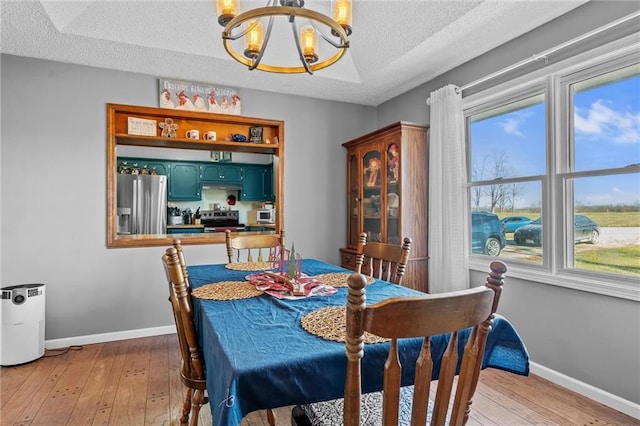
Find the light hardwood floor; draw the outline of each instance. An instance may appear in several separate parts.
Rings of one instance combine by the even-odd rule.
[[[0,369],[1,399],[0,425],[121,425],[178,425],[184,390],[179,379],[179,352],[175,335],[159,336],[91,345],[56,356],[48,356],[24,365]],[[488,368],[481,373],[479,386],[474,399],[469,425],[640,425],[639,421],[551,383],[537,376],[523,377]],[[267,426],[265,412],[253,412],[244,419],[240,426]],[[280,426],[290,425],[290,406],[277,409]],[[211,424],[210,410],[206,406],[200,416],[200,425]]]

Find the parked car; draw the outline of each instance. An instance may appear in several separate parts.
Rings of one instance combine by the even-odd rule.
[[[514,231],[518,228],[522,226],[527,225],[531,222],[530,218],[523,216],[508,216],[501,219],[502,222],[505,226],[505,232],[509,233]]]
[[[481,211],[472,211],[472,251],[475,253],[482,253],[493,257],[497,257],[506,245],[506,240],[504,228],[504,224],[500,220],[498,216],[492,213]]]
[[[583,215],[575,215],[574,224],[574,243],[585,242],[593,244],[598,242],[600,234],[600,226],[593,220]],[[538,245],[542,245],[542,216],[529,224],[518,228],[514,233],[514,242],[518,245],[524,245],[529,244]]]

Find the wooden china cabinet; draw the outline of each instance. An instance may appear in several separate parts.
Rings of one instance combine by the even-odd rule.
[[[412,241],[411,255],[401,284],[424,292],[428,292],[428,255],[427,251],[428,211],[428,127],[406,122],[398,122],[343,144],[347,151],[347,189],[348,205],[347,246],[340,249],[342,267],[355,269],[356,248],[359,234],[365,231],[368,242],[380,242],[400,244],[404,237],[410,237]]]

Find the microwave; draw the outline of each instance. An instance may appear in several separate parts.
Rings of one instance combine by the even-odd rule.
[[[251,223],[259,223],[257,224],[266,223],[275,223],[275,209],[271,208],[262,208],[249,211],[249,215],[248,222]]]

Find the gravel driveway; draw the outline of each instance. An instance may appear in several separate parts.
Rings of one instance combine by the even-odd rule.
[[[606,228],[601,228],[601,233],[599,241],[597,245],[609,246],[628,245],[640,245],[640,227],[608,227]]]
[[[598,243],[595,245],[602,246],[636,245],[640,245],[640,227],[602,227]],[[507,233],[507,246],[515,246],[513,239],[513,233]]]
[[[576,250],[580,251],[589,250],[601,247],[615,247],[627,245],[640,245],[640,227],[607,227],[601,229],[600,237],[598,243],[593,245],[591,244],[583,243],[576,245]],[[513,259],[524,258],[529,258],[532,256],[542,256],[542,248],[539,246],[516,246],[513,240],[513,233],[507,234],[507,244],[500,256]]]

